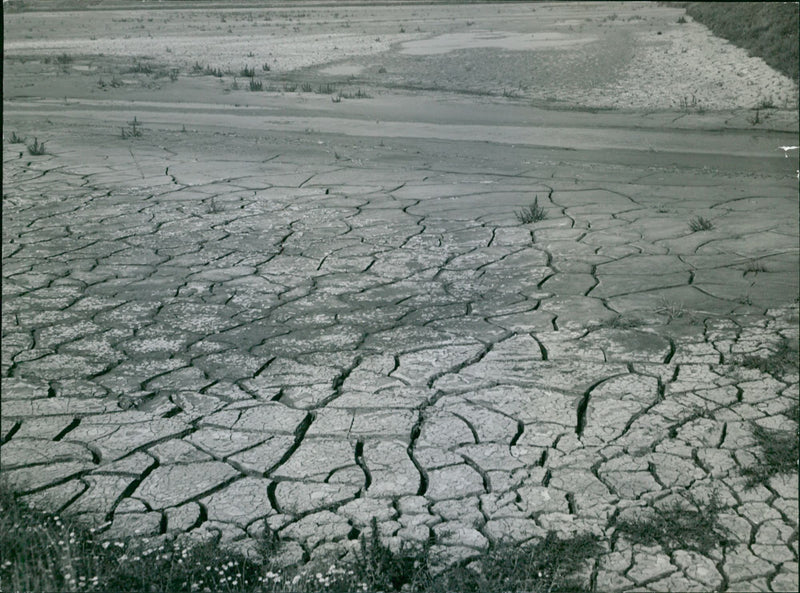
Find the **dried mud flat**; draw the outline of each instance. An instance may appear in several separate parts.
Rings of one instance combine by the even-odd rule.
[[[779,148],[797,144],[796,85],[692,23],[675,24],[682,11],[643,4],[482,5],[153,10],[5,14],[3,193],[2,475],[34,505],[78,516],[110,537],[211,537],[245,551],[266,528],[278,534],[285,562],[344,556],[376,516],[382,536],[394,544],[432,541],[444,561],[459,561],[506,540],[523,542],[547,533],[598,533],[608,545],[584,575],[591,590],[797,590],[797,473],[780,474],[749,488],[743,470],[763,463],[753,427],[796,432],[797,368],[764,371],[742,364],[798,342],[798,153]],[[729,542],[702,552],[636,544],[615,531],[620,520],[682,500],[709,501],[716,496]],[[36,157],[7,137],[11,131],[44,141],[47,153]],[[527,224],[516,216],[536,196],[547,217]],[[242,67],[254,67],[265,90],[250,92]],[[221,78],[192,72],[194,63],[236,72]],[[694,231],[699,216],[713,227]]]

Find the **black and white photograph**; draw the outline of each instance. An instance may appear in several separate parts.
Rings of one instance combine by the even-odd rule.
[[[2,341],[0,372],[0,591],[23,593],[100,593],[797,592],[798,540],[800,230],[797,2],[293,0],[3,0]]]

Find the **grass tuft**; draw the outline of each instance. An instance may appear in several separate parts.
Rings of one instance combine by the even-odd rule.
[[[800,458],[800,452],[798,444],[800,440],[800,424],[795,424],[795,430],[783,430],[769,429],[753,423],[752,428],[753,436],[761,452],[760,460],[754,465],[742,468],[741,472],[743,476],[747,478],[746,487],[752,488],[760,484],[766,485],[773,476],[797,472]],[[796,404],[785,413],[795,422],[798,423],[798,405]]]
[[[682,502],[676,501],[663,507],[648,509],[648,514],[637,519],[625,518],[617,520],[616,533],[623,535],[633,543],[648,545],[658,544],[668,553],[679,549],[696,551],[705,555],[718,546],[722,546],[728,543],[729,534],[719,521],[719,514],[724,508],[715,497],[705,504],[691,498]]]
[[[46,154],[45,143],[43,142],[39,142],[37,137],[35,138],[33,143],[27,145],[28,152],[32,155],[37,156]]]
[[[121,138],[137,137],[141,137],[142,133],[140,127],[141,125],[136,116],[134,116],[133,120],[128,123],[128,128],[121,128]]]
[[[697,216],[689,222],[689,228],[694,232],[712,230],[714,227],[713,223],[709,220],[701,216]]]
[[[538,204],[538,196],[535,196],[534,201],[531,205],[515,212],[516,217],[521,224],[535,223],[546,219],[547,217],[545,209]]]
[[[742,360],[742,366],[749,369],[757,369],[774,377],[779,378],[787,372],[798,368],[800,364],[798,361],[798,350],[793,348],[791,343],[788,339],[784,338],[777,344],[772,354],[767,357],[762,357],[751,355],[745,356]]]
[[[263,82],[254,78],[250,78],[249,85],[250,91],[262,91],[263,89]]]
[[[25,142],[25,138],[17,135],[16,131],[12,131],[10,135],[8,136],[7,141],[12,144],[26,143]]]

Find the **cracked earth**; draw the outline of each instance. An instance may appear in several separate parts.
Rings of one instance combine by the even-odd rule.
[[[44,125],[49,155],[29,156],[22,145],[3,143],[2,476],[34,506],[75,516],[108,537],[209,538],[246,552],[267,529],[280,537],[280,558],[287,564],[348,555],[375,516],[382,537],[393,546],[429,542],[447,563],[463,560],[502,542],[524,542],[548,533],[597,533],[609,543],[584,577],[593,591],[797,590],[797,472],[748,489],[740,470],[760,463],[752,426],[795,431],[787,410],[797,403],[798,370],[772,374],[742,367],[744,356],[770,356],[782,341],[798,342],[798,231],[796,162],[773,150],[780,133],[732,132],[722,142],[699,124],[692,150],[607,149],[617,142],[587,150],[463,139],[463,128],[429,135],[409,124],[408,136],[332,129],[281,130],[280,124],[239,123],[223,132],[191,112],[166,114],[158,107],[139,119],[186,121],[187,132],[152,123],[139,139],[120,139],[116,127],[88,124],[77,107],[6,108],[5,126]],[[706,553],[632,544],[614,533],[619,518],[685,496],[721,502],[732,543]],[[547,219],[523,225],[516,215],[536,197]],[[711,230],[692,232],[688,222],[698,214],[714,222]],[[661,128],[646,132],[668,144]]]

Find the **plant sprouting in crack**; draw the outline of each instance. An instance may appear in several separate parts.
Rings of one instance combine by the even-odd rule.
[[[798,415],[798,404],[796,403],[784,412],[794,428],[784,429],[767,428],[755,423],[751,423],[752,434],[758,449],[757,460],[754,464],[742,468],[741,473],[746,479],[746,488],[752,488],[758,485],[767,485],[772,477],[779,475],[792,474],[798,471],[798,467],[800,463],[800,427]]]
[[[662,505],[657,505],[643,509],[635,516],[624,516],[617,519],[615,529],[615,536],[624,536],[630,543],[648,545],[658,544],[668,553],[679,549],[696,551],[706,556],[711,550],[728,544],[730,535],[720,521],[720,514],[725,508],[715,493],[706,502],[686,492],[686,495]]]
[[[28,152],[32,155],[37,156],[46,155],[45,142],[39,142],[38,138],[34,138],[33,142],[27,145]]]
[[[547,219],[547,214],[545,209],[538,204],[538,196],[535,196],[533,201],[530,205],[515,212],[515,215],[518,221],[522,224],[526,224],[538,222]]]
[[[12,144],[16,144],[25,143],[25,137],[20,137],[22,136],[17,135],[16,131],[12,131],[8,137],[7,136],[7,141]]]
[[[121,130],[121,136],[123,139],[133,137],[142,137],[141,124],[135,115],[132,121],[128,122],[127,127],[123,127]]]
[[[714,227],[713,223],[708,219],[701,216],[698,216],[689,221],[689,227],[692,232],[696,232],[712,230]]]

